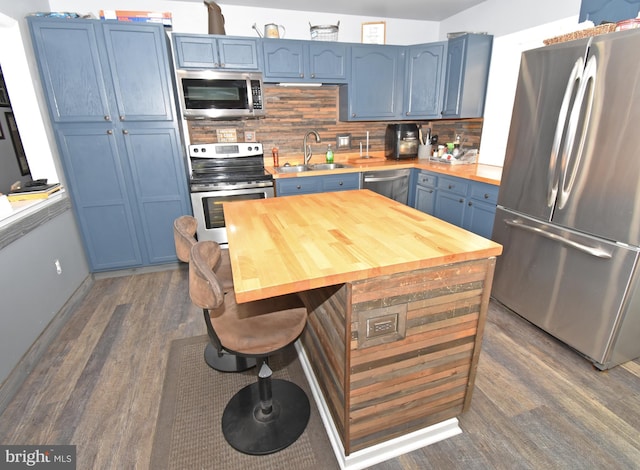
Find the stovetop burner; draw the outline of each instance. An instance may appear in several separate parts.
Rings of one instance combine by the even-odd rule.
[[[189,146],[191,189],[193,191],[203,191],[211,189],[221,190],[236,189],[242,189],[250,187],[264,187],[273,185],[273,177],[264,169],[264,158],[261,143],[213,143],[211,144],[199,144]]]

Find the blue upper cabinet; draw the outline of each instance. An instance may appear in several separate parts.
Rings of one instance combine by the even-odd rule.
[[[113,112],[109,104],[103,71],[109,67],[104,67],[98,50],[96,24],[89,22],[79,22],[69,21],[62,32],[56,23],[44,22],[32,23],[31,31],[34,38],[34,47],[41,58],[40,62],[42,81],[52,118],[55,122],[102,122],[111,120]]]
[[[347,79],[348,55],[349,48],[345,44],[331,42],[272,39],[265,39],[261,41],[264,66],[264,82],[297,82],[346,83]]]
[[[172,43],[178,68],[246,70],[258,70],[260,66],[258,55],[258,43],[256,39],[208,35],[184,34],[172,34]]]
[[[404,116],[408,119],[426,119],[439,118],[442,107],[442,96],[447,46],[447,41],[408,47],[406,62],[406,80],[404,92]]]
[[[588,20],[592,21],[596,26],[604,22],[617,22],[623,20],[637,17],[640,10],[640,0],[582,0],[581,4],[579,20],[581,22]]]
[[[481,34],[465,34],[448,41],[447,51],[446,70],[442,118],[475,118],[483,116],[493,40],[493,36]]]
[[[398,46],[370,45],[353,45],[351,53],[349,85],[340,87],[340,101],[339,108],[341,120],[353,121],[364,120],[396,120],[402,118],[405,58],[405,48]]]
[[[166,54],[164,31],[156,28],[151,29],[144,25],[135,25],[113,22],[104,24],[105,47],[108,58],[110,77],[113,83],[113,89],[118,110],[117,120],[122,121],[172,121],[174,117],[171,100],[171,79],[167,72],[170,68]],[[144,83],[144,92],[141,92],[141,83]]]

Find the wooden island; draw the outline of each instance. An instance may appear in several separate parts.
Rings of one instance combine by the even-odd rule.
[[[461,432],[455,419],[470,406],[496,258],[503,250],[500,245],[367,190],[358,190],[226,203],[224,209],[237,302],[244,302],[298,291],[310,313],[299,351],[307,374],[341,467],[361,468]]]

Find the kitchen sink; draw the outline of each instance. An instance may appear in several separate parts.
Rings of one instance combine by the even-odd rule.
[[[329,170],[345,168],[351,168],[351,166],[349,165],[344,164],[340,163],[320,163],[318,164],[314,164],[310,165],[310,169],[317,171],[325,170]]]
[[[279,173],[296,173],[310,171],[321,171],[338,169],[345,168],[351,168],[351,165],[344,164],[340,163],[317,163],[319,164],[303,165],[282,166],[275,169]]]
[[[295,173],[307,171],[311,171],[312,169],[310,166],[306,165],[294,165],[292,166],[284,166],[278,167],[276,171],[279,173]]]

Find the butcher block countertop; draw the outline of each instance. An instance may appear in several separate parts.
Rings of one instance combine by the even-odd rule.
[[[402,160],[398,161],[385,159],[382,152],[372,152],[372,158],[368,160],[362,159],[357,155],[345,154],[347,155],[336,154],[335,162],[349,164],[351,168],[322,171],[311,171],[296,173],[277,173],[273,166],[269,166],[268,161],[265,157],[265,164],[268,171],[273,174],[275,179],[301,177],[343,173],[360,172],[371,170],[380,170],[410,168],[415,168],[486,183],[500,186],[502,167],[478,163],[474,164],[451,164],[434,162],[427,160],[418,159]],[[310,163],[324,163],[323,155],[316,155]],[[292,165],[302,163],[302,158],[288,162]],[[287,161],[281,161],[280,165],[284,165]]]
[[[235,292],[238,302],[245,302],[295,292],[452,263],[498,256],[502,250],[501,245],[368,190],[334,192],[224,203],[224,215],[226,221]]]

